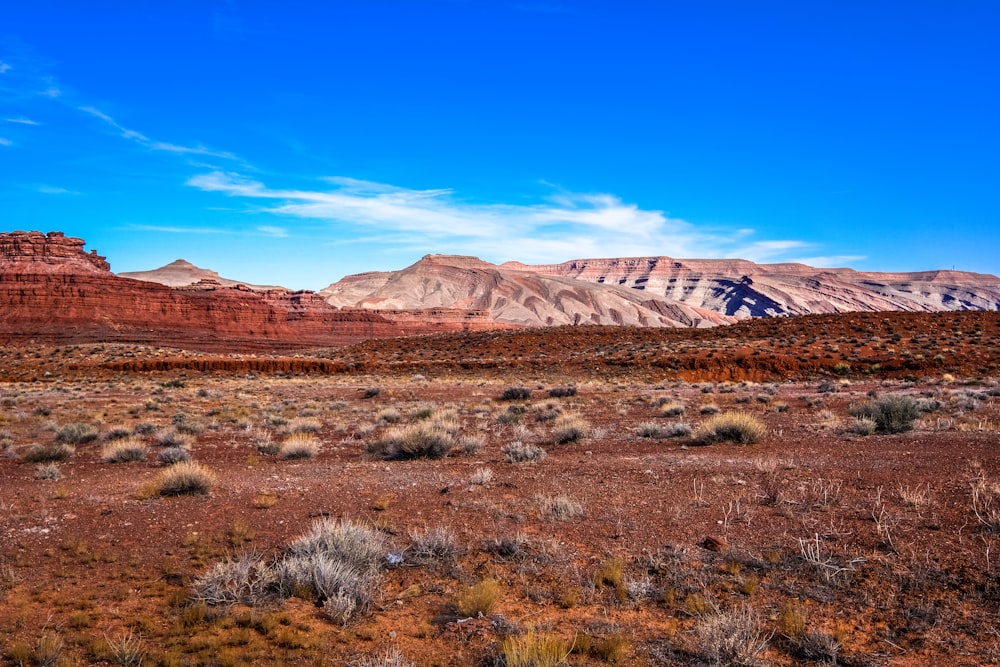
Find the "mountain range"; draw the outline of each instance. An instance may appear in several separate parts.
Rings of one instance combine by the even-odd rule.
[[[883,273],[809,267],[802,264],[757,264],[742,260],[693,260],[659,257],[582,259],[552,265],[492,264],[470,256],[428,255],[403,270],[349,275],[317,292],[241,283],[180,260],[150,271],[113,274],[105,257],[83,251],[84,241],[55,232],[0,232],[0,341],[127,341],[217,349],[278,349],[340,345],[360,340],[447,331],[568,325],[607,325],[653,327],[713,327],[749,318],[849,312],[1000,310],[1000,277],[957,271]]]

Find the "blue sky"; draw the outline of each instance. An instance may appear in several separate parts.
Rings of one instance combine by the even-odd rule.
[[[60,230],[84,238],[119,271],[151,269],[181,257],[235,279],[316,290],[352,272],[402,268],[430,252],[473,254],[487,260],[542,263],[601,256],[741,257],[763,262],[793,261],[885,271],[949,268],[1000,274],[1000,39],[1000,2],[822,2],[436,0],[295,1],[9,2],[0,12],[0,206],[4,229]]]

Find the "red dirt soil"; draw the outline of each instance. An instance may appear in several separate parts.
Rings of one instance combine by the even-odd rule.
[[[1000,329],[997,313],[843,315],[757,321],[726,328],[693,331],[589,328],[458,334],[371,342],[294,357],[215,355],[113,344],[0,351],[0,435],[7,456],[0,464],[0,664],[38,660],[46,635],[62,639],[62,665],[113,664],[113,646],[131,630],[150,664],[351,664],[395,646],[416,666],[497,664],[502,639],[535,628],[575,647],[568,665],[608,665],[614,639],[624,639],[623,665],[710,665],[719,642],[706,638],[714,610],[753,609],[766,648],[757,658],[763,665],[821,664],[807,657],[808,639],[837,641],[838,665],[983,665],[1000,660],[999,522],[991,523],[988,508],[1000,510],[997,381]],[[382,571],[375,610],[344,629],[330,622],[310,600],[296,598],[264,608],[203,609],[191,602],[192,583],[214,564],[243,549],[273,557],[320,516],[351,518],[379,527],[405,563]],[[404,425],[420,423],[427,411],[457,427],[467,445],[441,460],[379,461],[365,456],[365,445],[386,432],[394,410]],[[153,432],[179,424],[191,431],[190,453],[218,476],[208,496],[156,497],[147,488],[160,472]],[[640,428],[702,423],[706,406],[753,413],[767,429],[758,444],[698,446],[693,438],[640,438]],[[893,435],[855,435],[848,410],[876,393],[909,395],[923,402],[913,430]],[[100,435],[56,467],[62,479],[46,480],[24,456],[69,424],[92,424]],[[313,421],[322,447],[315,459],[294,461],[259,453],[254,443],[263,429],[280,443],[284,430]],[[454,558],[424,565],[408,558],[414,533],[448,527],[460,552]],[[118,426],[142,434],[150,448],[147,462],[104,464],[100,450]],[[462,588],[490,578],[500,582],[501,598],[486,617],[466,620],[454,608]],[[557,415],[577,415],[589,425],[579,443],[552,444]],[[580,505],[585,515],[560,522],[545,516],[538,497],[564,496]],[[501,449],[516,440],[541,446],[549,455],[538,463],[509,464]],[[529,401],[499,401],[503,389],[517,384],[532,391]],[[548,399],[549,388],[575,385],[576,396]],[[523,545],[523,553],[496,553],[497,539]],[[806,541],[819,539],[820,563],[806,560]],[[682,404],[683,414],[665,418],[660,402]],[[621,587],[605,572],[618,561],[624,570]],[[472,484],[473,473],[487,467],[493,474],[485,483]]]

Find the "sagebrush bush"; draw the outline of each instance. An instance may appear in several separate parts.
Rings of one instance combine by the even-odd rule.
[[[84,444],[94,441],[98,438],[98,431],[96,427],[90,424],[82,423],[71,423],[63,426],[57,431],[56,438],[57,442],[73,445]]]
[[[324,554],[362,570],[378,568],[386,552],[384,535],[368,525],[345,520],[323,518],[314,522],[307,533],[298,538],[289,545],[288,550],[292,555]]]
[[[166,427],[159,430],[154,434],[153,439],[156,445],[163,447],[189,447],[192,441],[191,436],[181,433],[174,427]]]
[[[282,443],[278,452],[281,459],[290,460],[312,459],[317,455],[321,447],[321,442],[314,436],[310,434],[302,432],[295,432],[288,436]]]
[[[346,520],[339,521],[324,518],[315,522],[307,533],[290,544],[286,553],[275,565],[279,588],[286,597],[306,590],[323,604],[327,617],[339,624],[345,624],[355,616],[368,613],[373,605],[377,576],[386,555],[384,536],[373,528]]]
[[[694,629],[701,655],[714,665],[756,665],[759,657],[767,650],[768,638],[762,631],[760,617],[748,604],[725,611],[720,611],[703,616]]]
[[[75,448],[66,444],[52,443],[50,444],[33,446],[22,455],[22,460],[29,463],[39,463],[60,462],[65,461],[72,457],[75,453]]]
[[[132,431],[129,427],[122,425],[118,425],[110,428],[104,435],[105,439],[109,441],[127,438],[132,435]]]
[[[428,563],[442,561],[452,561],[457,556],[459,551],[453,531],[444,525],[422,531],[415,531],[410,533],[411,546],[409,550],[411,558],[416,561]]]
[[[135,437],[127,437],[127,438],[111,441],[102,448],[101,455],[102,461],[109,463],[116,463],[146,461],[147,447],[144,441]]]
[[[542,448],[532,444],[519,441],[514,441],[500,449],[508,463],[520,463],[541,461],[547,456],[547,452]]]
[[[509,387],[503,391],[500,397],[500,400],[510,401],[517,400],[529,400],[531,395],[531,390],[525,387]]]
[[[641,438],[650,438],[657,439],[665,437],[658,424],[649,422],[645,422],[636,427],[635,434]]]
[[[911,396],[903,395],[888,395],[875,398],[863,404],[849,407],[849,413],[857,419],[869,419],[875,422],[877,431],[881,433],[899,433],[911,430],[914,422],[920,415],[917,403]]]
[[[37,465],[35,477],[40,480],[56,481],[62,478],[62,474],[58,465],[54,463],[45,463]]]
[[[206,467],[196,462],[190,461],[184,461],[171,466],[162,472],[157,479],[156,486],[160,495],[167,496],[199,494],[207,494],[215,484],[216,478],[214,473]]]
[[[682,422],[669,424],[661,428],[661,437],[669,438],[686,437],[692,434],[693,429],[689,424]]]
[[[250,606],[259,606],[275,599],[278,587],[278,579],[273,566],[254,553],[244,553],[232,559],[216,564],[207,572],[196,579],[193,585],[195,599],[210,605],[225,605],[240,604]]]
[[[182,447],[167,447],[159,451],[158,459],[161,465],[171,466],[177,463],[191,460],[190,452]]]
[[[365,449],[369,456],[390,460],[399,460],[423,458],[437,459],[444,458],[455,445],[454,436],[445,428],[437,422],[421,422],[413,425],[391,428],[376,440],[366,444]]]
[[[704,444],[723,442],[732,442],[742,444],[750,444],[759,441],[766,433],[766,425],[752,414],[745,412],[728,412],[714,415],[703,421],[695,431],[695,439]]]
[[[566,386],[564,387],[557,387],[550,389],[548,393],[550,397],[554,398],[569,397],[575,396],[577,393],[576,387],[572,386]]]

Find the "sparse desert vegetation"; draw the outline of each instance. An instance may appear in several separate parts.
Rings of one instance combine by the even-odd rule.
[[[1000,344],[998,319],[919,319],[882,317],[894,325],[893,333],[830,324],[764,322],[768,348],[829,364],[829,370],[746,376],[715,332],[685,332],[588,334],[601,350],[574,367],[576,331],[565,332],[566,355],[556,368],[531,368],[533,340],[548,341],[541,332],[483,335],[478,360],[522,359],[517,371],[452,361],[458,341],[472,346],[480,337],[372,342],[337,352],[360,370],[340,373],[213,369],[199,353],[100,344],[57,353],[0,350],[6,380],[0,394],[0,664],[250,665],[255,664],[388,665],[826,665],[993,664],[1000,655],[999,629],[1000,467],[1000,369],[977,372],[948,358],[974,358],[986,370]],[[894,334],[898,371],[869,370]],[[689,374],[684,348],[705,368]],[[502,398],[511,387],[528,389],[528,397]]]

